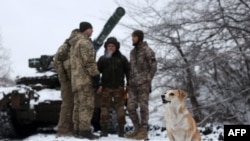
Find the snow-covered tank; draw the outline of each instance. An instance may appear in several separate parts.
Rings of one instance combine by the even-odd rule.
[[[15,81],[17,85],[10,87],[0,88],[0,138],[11,137],[20,137],[25,136],[33,132],[37,131],[38,128],[49,127],[55,127],[58,121],[61,103],[62,103],[60,95],[60,84],[58,80],[57,73],[52,69],[54,67],[48,68],[48,64],[53,64],[53,56],[42,55],[40,58],[29,59],[29,67],[32,68],[36,67],[37,73],[29,76],[17,77]],[[36,60],[36,65],[30,63],[34,63],[34,60]],[[47,58],[52,57],[52,60]]]

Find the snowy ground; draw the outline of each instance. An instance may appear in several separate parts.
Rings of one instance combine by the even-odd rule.
[[[37,134],[39,135],[35,135],[28,138],[23,141],[45,141],[43,140],[50,141],[68,141],[66,140],[75,141],[88,141],[88,139],[80,139],[72,137],[56,137],[55,135],[51,135]],[[107,137],[102,137],[97,140],[99,141],[130,141],[133,139],[120,138],[116,135],[110,135]],[[170,141],[166,138],[162,137],[153,137],[155,138],[150,138],[150,141],[152,140],[153,141]]]
[[[89,141],[86,139],[80,139],[73,137],[58,137],[54,134],[36,134],[25,139],[22,141],[45,141],[43,140],[50,141],[69,141],[67,140],[74,141]],[[219,128],[218,126],[211,126],[211,125],[209,126],[211,130],[207,131],[208,132],[212,131],[211,132],[211,133],[207,135],[202,134],[202,141],[221,141],[219,138],[220,134],[223,135],[223,128]],[[168,137],[167,139],[166,131],[157,130],[155,131],[149,131],[149,140],[152,141],[169,141]],[[119,137],[116,135],[112,135],[110,133],[108,137],[102,137],[97,140],[100,141],[132,141],[132,139],[128,139]],[[198,128],[202,131],[205,131],[204,128]],[[97,135],[99,135],[99,133],[94,133]]]

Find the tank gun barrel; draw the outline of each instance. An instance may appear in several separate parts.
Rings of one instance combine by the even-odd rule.
[[[123,16],[125,15],[125,9],[121,7],[118,7],[113,14],[108,20],[104,26],[101,32],[98,36],[94,41],[93,43],[95,51],[97,52],[99,50],[107,36],[109,35],[112,30]]]

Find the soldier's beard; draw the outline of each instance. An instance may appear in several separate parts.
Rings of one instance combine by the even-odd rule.
[[[111,58],[114,52],[107,50],[105,52],[105,57],[107,58]]]
[[[139,40],[136,42],[132,43],[133,46],[136,47],[143,41]]]

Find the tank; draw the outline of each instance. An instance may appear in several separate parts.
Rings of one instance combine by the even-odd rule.
[[[40,129],[55,128],[58,122],[61,103],[62,103],[60,95],[60,85],[57,74],[54,68],[54,55],[42,55],[37,58],[30,58],[28,61],[28,65],[30,69],[36,69],[36,74],[33,76],[27,76],[17,77],[15,81],[17,85],[9,87],[0,88],[0,138],[10,138],[17,137],[19,138],[36,131]],[[104,26],[102,30],[98,36],[93,42],[94,48],[97,52],[102,45],[104,41],[109,34],[125,13],[125,11],[122,7],[118,7],[113,14],[108,20]]]

